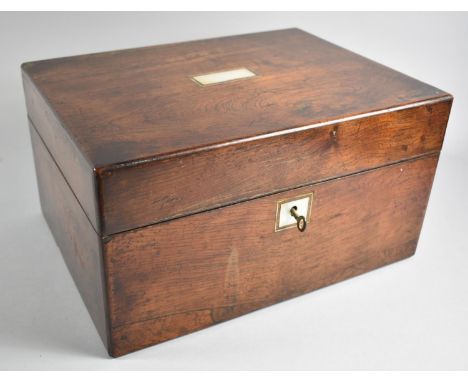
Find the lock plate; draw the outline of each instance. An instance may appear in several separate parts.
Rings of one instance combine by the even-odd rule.
[[[297,207],[297,214],[305,217],[307,223],[309,223],[311,214],[312,203],[313,199],[313,193],[308,194],[284,200],[278,201],[277,204],[276,219],[275,228],[275,232],[290,228],[296,227],[297,223],[296,219],[291,214],[291,208]]]

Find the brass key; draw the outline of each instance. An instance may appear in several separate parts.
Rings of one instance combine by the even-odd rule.
[[[305,217],[301,215],[298,215],[296,206],[293,206],[290,210],[291,215],[296,219],[297,223],[297,227],[300,232],[301,232],[305,231],[306,227],[307,226]]]

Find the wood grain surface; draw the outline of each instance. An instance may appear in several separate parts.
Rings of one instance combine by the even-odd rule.
[[[297,29],[278,31],[24,63],[22,71],[42,208],[52,232],[85,303],[111,356],[117,356],[182,335],[348,278],[412,255],[415,251],[452,103],[451,95]],[[276,201],[314,192],[311,220],[304,234],[293,228],[275,233]],[[244,68],[256,73],[255,77],[202,87],[190,77],[207,73]]]
[[[432,155],[425,158],[406,162],[371,171],[281,193],[112,236],[104,243],[104,257],[107,270],[111,329],[111,354],[116,356],[176,337],[348,278],[412,255],[415,251],[430,191],[438,156]],[[294,228],[278,232],[274,232],[277,201],[301,195],[314,192],[311,223],[303,234]]]
[[[99,172],[99,186],[102,210],[101,219],[103,234],[119,232],[213,208],[296,187],[385,165],[439,151],[441,148],[451,104],[450,100],[441,102],[316,128],[300,132],[263,139],[131,167],[125,167],[110,171]]]
[[[435,88],[297,29],[269,32],[71,57],[24,64],[23,71],[31,78],[62,121],[64,126],[85,155],[96,168],[147,158],[152,158],[273,132],[337,119],[349,116],[440,97],[448,94]],[[256,77],[202,88],[193,81],[190,76],[243,67],[258,73]]]
[[[93,166],[85,157],[78,146],[73,141],[52,108],[48,104],[36,87],[26,75],[23,75],[23,80],[26,104],[29,118],[29,124],[32,124],[51,154],[67,182],[71,187],[79,203],[85,212],[96,231],[100,231],[99,222],[99,210],[97,204],[97,192]]]
[[[440,150],[453,97],[446,93],[297,29],[277,31],[71,57],[27,63],[22,66],[29,115],[97,232],[104,236],[311,183],[392,163]],[[192,75],[232,69],[243,66],[257,73],[255,77],[203,87],[191,80]]]
[[[108,332],[106,292],[104,288],[104,280],[101,249],[102,245],[102,240],[96,233],[72,192],[33,126],[29,125],[35,162],[42,211],[70,272],[94,323],[105,345],[109,347],[109,336]]]

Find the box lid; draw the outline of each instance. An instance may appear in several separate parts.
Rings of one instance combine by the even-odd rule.
[[[110,234],[312,182],[389,163],[440,149],[451,100],[451,95],[297,29],[277,31],[47,60],[23,64],[25,89],[30,119],[49,148],[97,231],[103,234]],[[413,142],[413,138],[399,137],[397,153],[387,136],[385,155],[357,166],[345,162],[333,167],[319,161],[320,150],[329,150],[331,162],[340,145],[338,125],[350,123],[349,137],[354,136],[354,149],[371,157],[373,144],[369,142],[369,150],[355,139],[376,140],[378,135],[356,136],[359,125],[356,120],[375,118],[371,129],[385,129],[389,122],[381,115],[394,111],[401,114],[395,123],[408,127],[410,115],[405,111],[441,102],[448,104],[433,115],[425,108],[413,122],[424,124],[415,134],[424,134],[425,142]],[[302,160],[314,161],[323,167],[320,176],[307,173]],[[280,165],[268,177],[285,180],[268,182],[264,173],[268,165]],[[289,158],[303,175],[294,178],[287,174],[293,168],[285,164]],[[71,179],[90,169],[92,173],[87,181]],[[273,161],[272,154],[288,153],[282,159],[283,166]],[[326,139],[312,131],[326,127]],[[315,140],[320,143],[314,147],[304,147],[305,142]],[[270,147],[264,153],[259,142]],[[74,160],[66,159],[75,150]],[[215,162],[221,167],[212,172]],[[250,188],[245,186],[245,181],[254,184]],[[314,149],[317,159],[309,156]],[[260,160],[262,165],[251,165]]]

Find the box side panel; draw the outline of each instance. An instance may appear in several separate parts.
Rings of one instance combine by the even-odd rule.
[[[99,333],[104,343],[108,345],[108,334],[106,314],[105,294],[103,280],[103,271],[101,251],[101,240],[94,230],[53,160],[35,129],[30,125],[30,130],[34,155],[41,204],[43,213],[70,272]]]
[[[111,331],[111,354],[117,356],[179,336],[351,277],[410,256],[415,252],[439,154],[432,154],[424,157],[265,197],[111,236],[104,246],[104,260],[109,277],[108,282]],[[275,232],[277,201],[314,193],[310,224],[302,234],[295,228]]]
[[[237,144],[132,166],[99,171],[100,198],[103,202],[103,234],[111,234],[202,211],[324,180],[359,172],[439,151],[441,147],[451,105],[451,97],[442,101],[431,101],[426,104],[401,110],[373,115],[287,134]]]
[[[99,220],[96,199],[94,169],[87,161],[83,155],[77,148],[72,140],[61,124],[58,118],[27,75],[23,71],[23,82],[27,109],[29,119],[52,155],[60,170],[73,191],[83,209],[97,232],[99,232]]]

